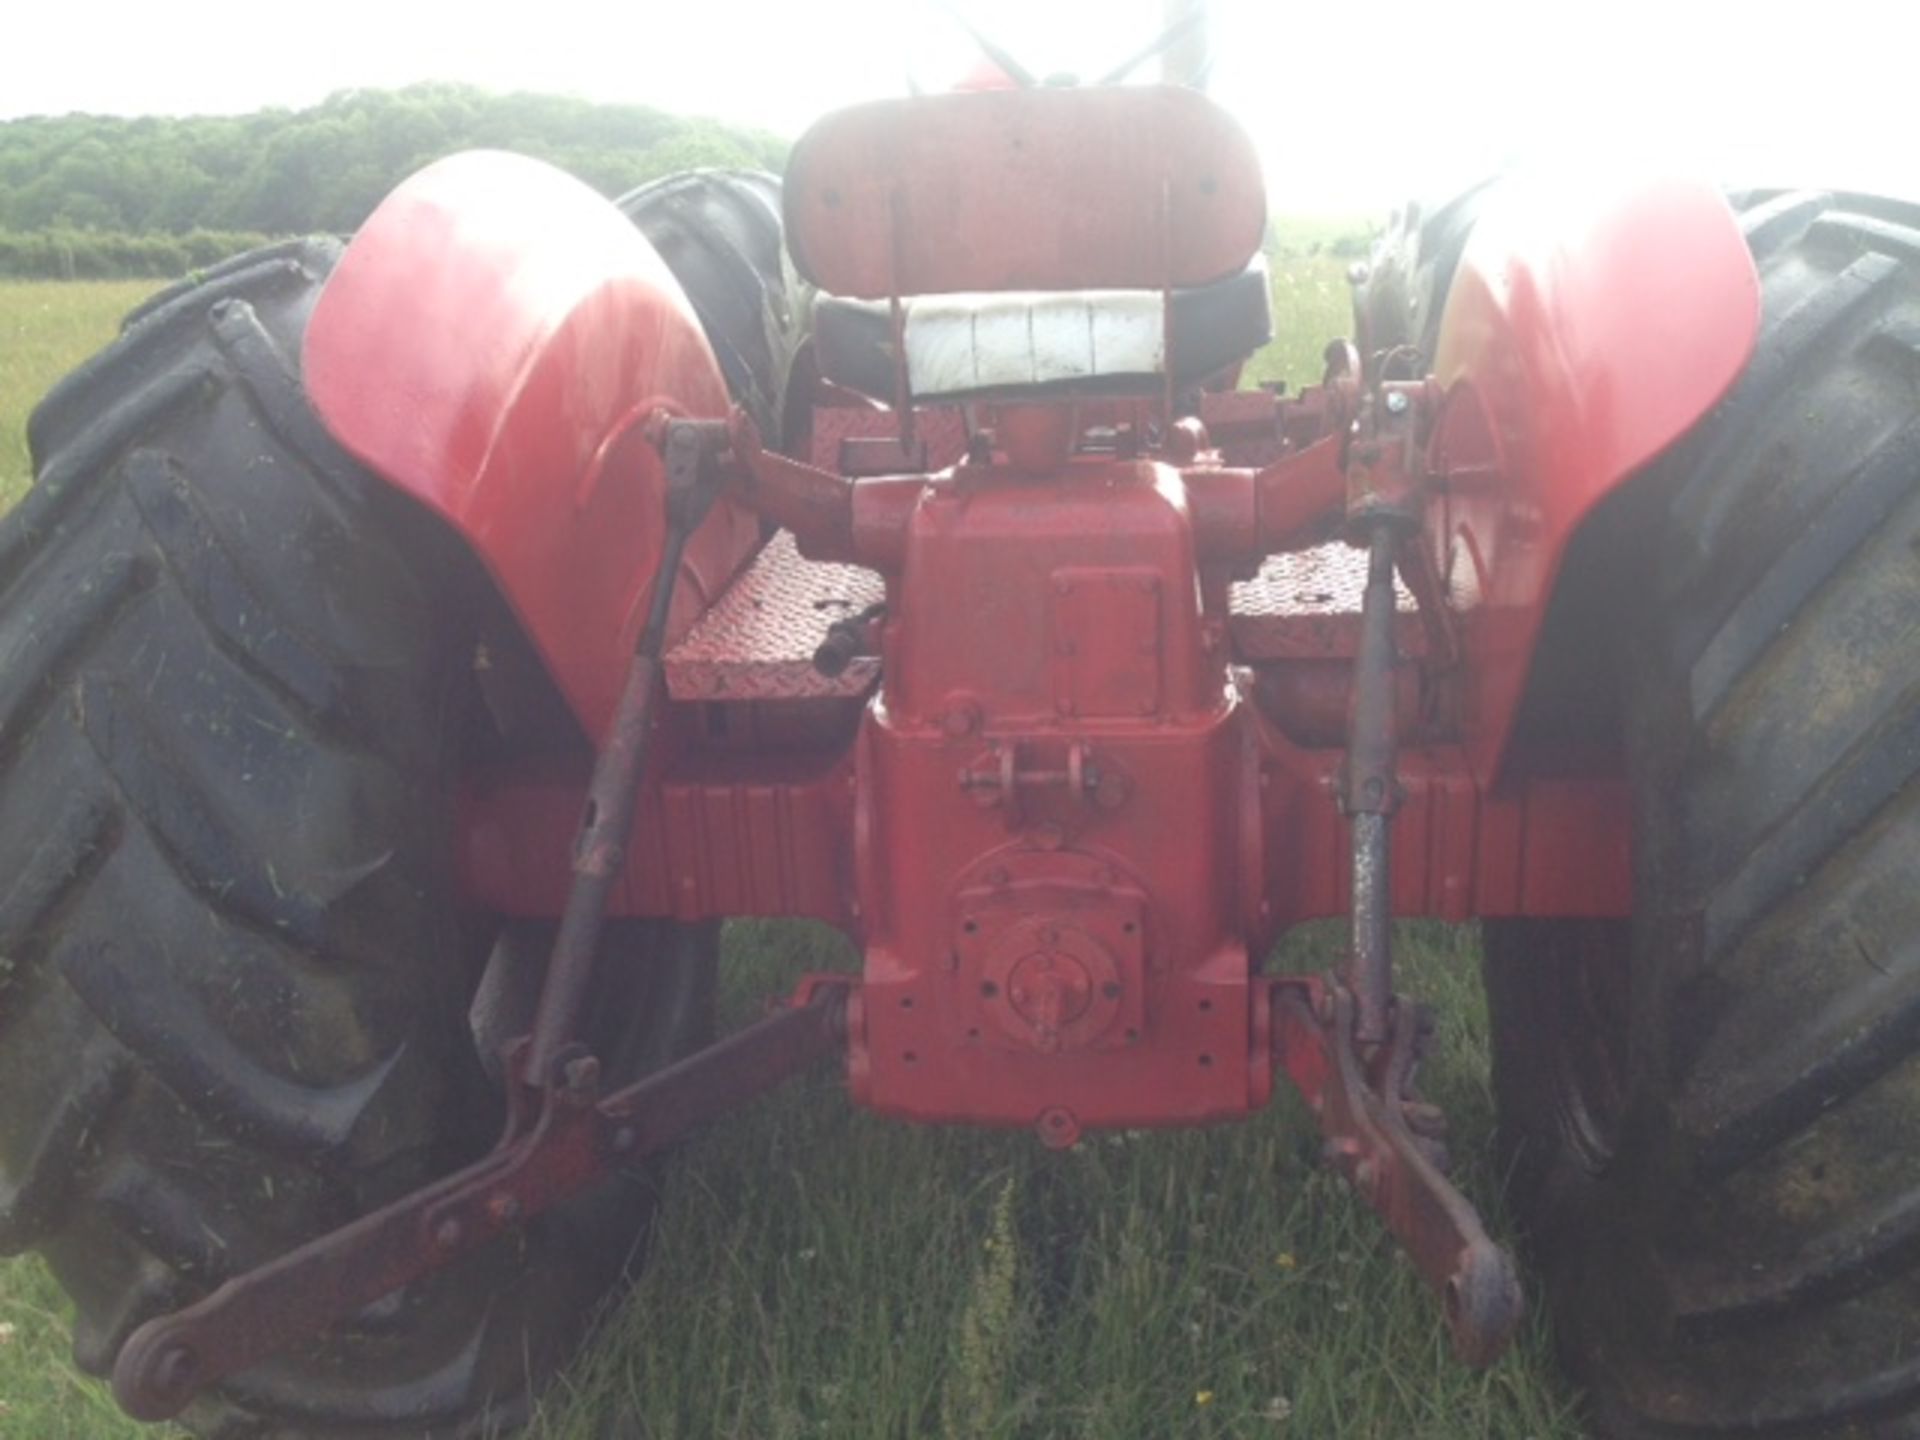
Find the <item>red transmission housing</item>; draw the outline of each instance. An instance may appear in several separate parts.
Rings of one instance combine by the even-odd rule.
[[[903,572],[883,634],[883,691],[869,711],[859,745],[858,889],[866,905],[867,971],[854,1037],[856,1098],[876,1109],[918,1119],[1038,1125],[1047,1140],[1065,1143],[1085,1127],[1189,1122],[1238,1115],[1265,1103],[1272,1081],[1264,1015],[1253,1015],[1241,902],[1259,877],[1242,873],[1240,835],[1259,792],[1247,783],[1250,736],[1217,628],[1202,611],[1187,494],[1179,472],[1158,462],[1086,456],[1040,478],[1007,464],[968,464],[930,480],[905,526]]]
[[[1271,1031],[1250,961],[1287,924],[1348,909],[1348,826],[1336,800],[1359,614],[1349,553],[1308,532],[1344,509],[1358,360],[1342,381],[1290,401],[1257,392],[1204,397],[1201,424],[1169,424],[1171,393],[878,396],[817,410],[812,467],[767,459],[755,437],[733,435],[734,488],[694,537],[675,589],[674,627],[713,674],[681,688],[667,656],[671,694],[613,914],[814,916],[846,931],[867,954],[849,1054],[856,1099],[904,1117],[1030,1125],[1060,1140],[1083,1128],[1240,1115],[1268,1096]],[[1587,512],[1725,392],[1753,343],[1757,282],[1726,204],[1704,186],[1640,186],[1590,196],[1581,208],[1503,201],[1475,233],[1442,328],[1438,374],[1412,397],[1433,417],[1427,454],[1392,453],[1438,482],[1426,511],[1430,604],[1401,618],[1403,719],[1390,901],[1398,914],[1620,916],[1630,904],[1629,829],[1616,755],[1563,756],[1515,723],[1560,558]],[[600,734],[620,688],[662,531],[655,424],[672,413],[719,421],[725,389],[688,304],[630,225],[581,187],[529,163],[480,156],[434,166],[391,198],[351,247],[314,316],[303,364],[316,409],[345,447],[455,523],[486,562],[589,732]],[[1231,122],[1189,91],[1122,88],[996,92],[882,103],[831,116],[796,146],[784,196],[794,263],[827,293],[872,298],[1052,287],[1161,291],[1220,283],[1259,250],[1265,217],[1257,156]],[[471,899],[502,915],[560,914],[584,776],[563,764],[467,777],[462,854]],[[812,637],[743,632],[789,588],[862,616],[879,595],[869,570],[885,577],[882,665],[863,653],[837,681],[814,673]],[[996,404],[990,457],[961,402]],[[1126,458],[1118,440],[1148,450],[1155,415],[1163,460]],[[794,534],[754,555],[765,520]],[[1069,454],[1096,429],[1106,453]]]

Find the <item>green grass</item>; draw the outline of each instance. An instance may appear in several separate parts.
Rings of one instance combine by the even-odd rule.
[[[25,489],[32,475],[24,429],[30,409],[53,382],[102,346],[112,335],[121,315],[159,287],[149,280],[74,283],[0,280],[0,508],[11,504]]]
[[[597,1440],[603,1436],[871,1437],[1339,1437],[1363,1440],[1568,1439],[1580,1433],[1537,1323],[1490,1373],[1465,1372],[1449,1357],[1434,1304],[1371,1214],[1317,1162],[1318,1140],[1304,1109],[1288,1094],[1253,1122],[1209,1130],[1096,1136],[1064,1155],[1047,1152],[1028,1134],[906,1128],[849,1109],[824,1073],[707,1132],[676,1159],[648,1271],[534,1433],[542,1440]],[[1490,1158],[1485,1025],[1472,932],[1404,927],[1405,986],[1441,1006],[1447,1018],[1427,1090],[1453,1113],[1457,1171],[1479,1204],[1499,1214]],[[800,928],[740,923],[729,929],[731,1008],[744,1019],[755,996],[820,963],[827,945]],[[1338,936],[1321,926],[1290,944],[1289,968],[1325,966]]]
[[[1359,218],[1279,217],[1271,222],[1268,252],[1275,339],[1247,365],[1242,382],[1249,385],[1285,380],[1291,392],[1319,382],[1324,368],[1324,347],[1329,340],[1351,334],[1351,287],[1346,274],[1354,261],[1364,256],[1372,225]]]
[[[818,1073],[702,1134],[674,1158],[648,1271],[534,1426],[537,1440],[866,1438],[1352,1437],[1356,1440],[1572,1440],[1579,1432],[1538,1322],[1494,1370],[1467,1373],[1449,1359],[1435,1306],[1370,1213],[1317,1164],[1314,1130],[1291,1095],[1249,1123],[1194,1132],[1097,1136],[1065,1155],[1046,1152],[1027,1134],[904,1127],[849,1109],[829,1074]],[[66,1358],[64,1302],[37,1260],[0,1267],[0,1438],[110,1440],[161,1433],[131,1425]],[[1499,1228],[1486,1082],[1486,1033],[1472,932],[1421,926],[1403,929],[1404,985],[1441,1008],[1443,1040],[1426,1088],[1452,1112],[1457,1174]],[[152,288],[135,283],[0,284],[0,479],[10,500],[25,480],[24,416],[47,385],[110,338],[117,315]],[[1323,340],[1346,331],[1346,260],[1312,239],[1275,257],[1277,343],[1252,367],[1256,377],[1316,381]],[[727,930],[726,1010],[738,1021],[800,970],[852,962],[842,942],[809,927],[737,922]],[[1322,929],[1292,938],[1286,968],[1328,965],[1338,937]]]

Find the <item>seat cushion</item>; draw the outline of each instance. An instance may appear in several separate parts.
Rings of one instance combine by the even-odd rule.
[[[1243,270],[1219,283],[1173,290],[1163,318],[1162,291],[1002,292],[911,297],[903,302],[907,364],[912,394],[918,399],[999,398],[1038,393],[1129,394],[1158,389],[1170,367],[1175,382],[1184,387],[1245,358],[1271,338],[1270,294],[1265,260],[1258,257]],[[886,402],[894,399],[893,326],[888,304],[822,295],[815,308],[815,354],[826,379]]]

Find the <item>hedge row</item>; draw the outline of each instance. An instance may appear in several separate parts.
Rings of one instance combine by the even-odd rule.
[[[46,279],[172,278],[214,265],[224,259],[267,242],[270,237],[256,233],[198,230],[177,234],[130,234],[107,231],[53,230],[23,232],[0,230],[0,277]]]

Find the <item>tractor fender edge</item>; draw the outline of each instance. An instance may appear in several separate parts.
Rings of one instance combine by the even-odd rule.
[[[664,470],[642,427],[657,409],[697,417],[723,417],[729,404],[725,382],[692,307],[659,254],[611,203],[564,171],[525,157],[485,151],[455,155],[424,168],[391,192],[353,239],[317,301],[302,351],[307,398],[332,437],[367,468],[446,519],[483,562],[588,733],[603,736],[623,682],[664,542]],[[758,543],[753,517],[723,502],[692,537],[677,581],[670,636],[688,629]]]
[[[1468,757],[1483,785],[1500,775],[1533,655],[1568,545],[1602,500],[1683,437],[1732,387],[1754,351],[1761,316],[1758,275],[1734,212],[1717,187],[1695,179],[1598,181],[1587,172],[1514,177],[1489,194],[1447,295],[1433,366],[1445,396],[1432,439],[1431,463],[1449,479],[1427,519],[1427,537],[1464,622],[1473,668]]]

